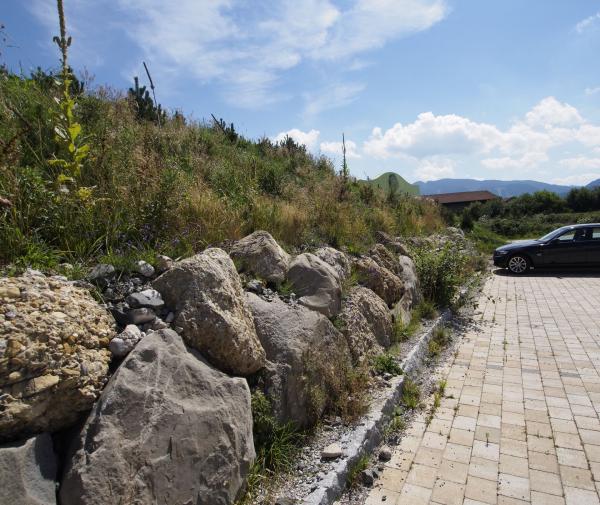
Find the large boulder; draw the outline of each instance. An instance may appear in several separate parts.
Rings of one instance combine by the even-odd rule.
[[[347,257],[343,252],[331,247],[322,247],[315,251],[315,255],[329,265],[335,270],[342,281],[348,278],[351,273],[351,264]]]
[[[109,343],[116,331],[113,317],[95,301],[88,291],[60,278],[47,277],[38,272],[30,271],[21,277],[0,278],[0,442],[8,441],[45,431],[55,431],[66,427],[77,421],[82,413],[90,409],[106,382],[111,354],[108,349]]]
[[[187,350],[181,337],[171,330],[162,330],[147,335],[128,356],[110,381],[74,443],[62,481],[59,495],[62,505],[104,505],[118,502],[134,505],[157,504],[204,504],[225,505],[232,504],[238,495],[255,456],[253,445],[250,395],[246,380],[239,378],[232,378],[214,369],[194,350]]]
[[[297,256],[292,260],[288,273],[288,279],[296,295],[300,296],[299,303],[319,312],[330,318],[336,316],[341,308],[341,297],[342,291],[341,282],[336,270],[324,261],[309,252]]]
[[[368,255],[379,265],[384,267],[396,275],[400,274],[402,270],[402,266],[401,266],[397,255],[392,252],[383,245],[381,244],[375,244],[369,251]]]
[[[375,232],[375,239],[380,243],[387,247],[391,251],[400,255],[409,255],[407,248],[399,237],[392,237],[388,234],[382,231]]]
[[[257,231],[236,242],[230,250],[231,257],[237,262],[243,271],[248,271],[268,282],[279,284],[284,281],[289,267],[290,257],[268,232],[264,231]]]
[[[420,291],[416,267],[413,260],[407,256],[400,256],[399,259],[403,269],[399,276],[403,283],[405,289],[402,297],[398,303],[393,307],[392,312],[394,319],[401,322],[405,325],[409,324],[411,317],[412,308],[420,302]]]
[[[373,291],[385,301],[390,308],[394,306],[402,297],[404,290],[402,282],[398,276],[384,266],[379,264],[371,258],[366,256],[358,258],[354,261],[354,267],[359,279],[359,282]]]
[[[252,293],[247,293],[248,302],[253,314],[257,331],[270,363],[266,370],[267,393],[273,405],[275,413],[280,422],[291,422],[301,428],[313,425],[322,413],[326,404],[325,396],[332,391],[332,380],[340,380],[339,376],[350,366],[350,357],[347,345],[344,337],[324,315],[301,306],[291,306],[276,297],[271,303]]]
[[[56,505],[56,492],[55,483],[57,468],[56,458],[54,453],[52,440],[50,434],[43,434],[36,437],[11,443],[0,447],[0,503],[14,505]]]
[[[240,279],[231,258],[221,249],[211,248],[202,253],[178,262],[154,281],[153,287],[160,292],[168,307],[175,311],[174,326],[182,328],[182,333],[187,343],[204,354],[211,363],[221,370],[238,375],[250,375],[265,365],[265,355],[256,333],[251,315],[246,304]]]
[[[342,331],[345,336],[354,361],[359,363],[365,358],[374,354],[378,354],[390,346],[393,329],[391,313],[383,300],[368,288],[358,286],[351,289],[344,301],[343,309],[339,317],[342,327]]]

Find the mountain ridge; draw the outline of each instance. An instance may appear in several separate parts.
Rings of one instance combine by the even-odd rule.
[[[574,186],[559,185],[530,180],[512,180],[508,181],[502,180],[451,179],[447,178],[433,181],[418,181],[413,183],[419,187],[420,191],[422,195],[444,193],[487,190],[501,197],[511,197],[533,192],[545,190],[554,192],[560,195],[564,195],[570,191]]]

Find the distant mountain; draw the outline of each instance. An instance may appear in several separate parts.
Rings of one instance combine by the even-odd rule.
[[[537,181],[527,180],[504,181],[500,180],[482,180],[482,181],[471,179],[442,179],[438,180],[425,182],[419,181],[415,183],[419,188],[422,195],[469,191],[477,191],[486,190],[502,197],[507,197],[518,196],[525,193],[531,193],[543,190],[551,191],[563,195],[568,193],[572,186],[556,185]]]
[[[390,189],[390,185],[396,185],[397,191],[399,193],[406,193],[414,195],[419,195],[419,187],[415,184],[410,184],[401,176],[393,172],[386,172],[375,179],[363,180],[358,182],[369,184],[382,189],[387,193]]]
[[[591,182],[585,187],[590,188],[600,187],[600,179],[598,179],[596,180]]]

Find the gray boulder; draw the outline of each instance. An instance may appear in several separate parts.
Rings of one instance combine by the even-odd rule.
[[[404,287],[399,277],[387,268],[369,257],[362,257],[354,260],[354,267],[358,275],[360,283],[373,291],[385,301],[390,308],[394,306],[401,298],[404,291]]]
[[[351,264],[347,257],[343,252],[331,247],[322,247],[315,251],[315,255],[333,268],[337,272],[338,276],[342,281],[348,278],[351,273]]]
[[[199,504],[230,505],[236,499],[255,456],[253,445],[249,388],[244,379],[229,377],[208,365],[195,350],[187,350],[182,340],[172,329],[148,334],[129,355],[111,379],[74,442],[60,488],[61,505],[103,505],[115,503],[134,505],[159,504]]]
[[[5,445],[0,447],[0,503],[8,505],[56,505],[56,495],[55,482],[57,467],[52,440],[49,434],[43,434],[36,437]]]
[[[402,271],[402,267],[400,263],[397,255],[393,253],[382,244],[375,244],[369,251],[368,255],[379,265],[384,267],[396,275],[399,275]]]
[[[187,343],[205,355],[213,365],[222,370],[233,374],[246,375],[252,374],[265,365],[265,354],[256,334],[251,314],[246,304],[241,283],[231,258],[221,249],[211,248],[202,253],[174,264],[172,268],[164,273],[154,281],[153,285],[161,294],[166,303],[175,313],[174,326],[180,328]]]
[[[407,256],[400,256],[399,261],[403,268],[399,275],[404,287],[404,292],[402,297],[392,310],[393,316],[404,324],[408,324],[410,321],[412,308],[420,302],[420,291],[416,267],[412,259]]]
[[[311,309],[319,312],[330,318],[336,316],[341,308],[341,295],[342,291],[340,278],[334,268],[313,254],[305,253],[293,258],[288,273],[288,279],[295,293],[299,298],[299,303]]]
[[[269,362],[266,372],[267,393],[272,403],[277,418],[282,422],[292,421],[301,428],[313,425],[322,414],[326,406],[323,396],[330,393],[336,381],[341,381],[340,377],[351,365],[350,355],[344,337],[324,315],[301,306],[291,306],[276,298],[270,303],[252,293],[246,293],[247,300],[253,314],[258,335],[266,351]]]
[[[232,258],[238,263],[243,271],[248,271],[268,282],[279,284],[284,281],[287,273],[290,260],[290,256],[285,252],[268,232],[264,231],[257,231],[236,242],[231,249],[230,253]]]
[[[353,287],[344,301],[343,309],[339,317],[342,324],[342,331],[347,340],[350,351],[355,362],[360,362],[368,356],[379,353],[390,346],[393,328],[391,315],[384,301],[372,291],[364,287]]]

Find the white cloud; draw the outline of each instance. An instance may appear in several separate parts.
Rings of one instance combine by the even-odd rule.
[[[585,90],[585,94],[589,96],[595,95],[596,94],[600,92],[600,86],[596,87],[587,87]]]
[[[320,134],[319,130],[312,129],[307,132],[294,128],[290,130],[278,133],[272,140],[275,142],[279,142],[284,141],[286,137],[290,137],[299,144],[304,144],[309,151],[316,151],[318,141]]]
[[[584,19],[578,23],[577,24],[575,28],[577,32],[581,34],[582,33],[587,29],[594,25],[600,18],[600,12],[597,13]]]
[[[341,159],[342,157],[342,142],[322,142],[320,145],[320,151],[325,154],[329,154]],[[357,145],[354,141],[350,140],[345,140],[346,150],[346,155],[347,159],[357,159],[361,157],[358,151]]]
[[[426,182],[443,178],[450,178],[455,176],[455,163],[453,160],[445,159],[426,159],[428,160],[423,160],[415,170],[413,175],[414,175],[415,180]]]
[[[502,135],[500,131],[493,125],[474,122],[466,118],[456,115],[435,116],[431,111],[419,114],[416,121],[405,126],[397,122],[393,127],[384,132],[379,128],[374,128],[370,137],[365,143],[365,151],[375,157],[384,159],[402,154],[406,154],[420,158],[434,155],[463,154],[481,151],[488,151],[498,143]]]
[[[159,0],[117,0],[123,19],[122,28],[164,78],[176,84],[177,76],[184,72],[202,83],[214,81],[221,83],[225,98],[234,105],[251,108],[287,98],[286,93],[273,93],[283,73],[307,61],[350,59],[382,46],[394,39],[427,29],[444,18],[448,10],[445,0],[319,0],[266,0],[262,2],[242,2],[235,0],[181,0],[174,2]],[[314,96],[307,106],[307,115],[326,109]],[[337,85],[343,93],[345,85],[355,96],[357,84]],[[340,106],[350,102],[342,97],[337,102]]]
[[[307,119],[315,116],[324,111],[342,107],[351,103],[356,99],[361,91],[365,88],[365,84],[355,83],[349,83],[345,84],[340,84],[332,85],[324,89],[314,92],[304,94],[305,105],[303,115]]]
[[[564,177],[554,178],[551,182],[555,184],[568,185],[582,186],[586,185],[595,180],[600,178],[600,171],[595,173],[586,173],[573,175]]]
[[[600,169],[600,158],[588,158],[584,156],[579,156],[574,158],[569,158],[560,160],[560,164],[566,167],[571,170],[577,170],[582,169],[586,170]]]
[[[316,59],[330,59],[351,56],[385,45],[389,41],[413,33],[425,30],[442,20],[448,14],[448,8],[444,0],[355,0],[349,9],[341,13],[336,24],[332,26],[325,44],[313,51],[311,56]]]
[[[537,167],[541,163],[549,160],[548,154],[541,152],[529,152],[518,158],[505,157],[497,158],[490,158],[484,159],[480,162],[484,167],[496,170],[511,169],[529,169]]]
[[[503,130],[492,124],[479,123],[458,115],[437,116],[430,112],[419,114],[414,122],[404,125],[397,123],[384,132],[381,128],[374,128],[371,135],[364,143],[364,151],[375,158],[386,159],[407,156],[422,160],[437,156],[481,157],[480,163],[485,167],[496,170],[509,169],[533,170],[550,159],[550,152],[555,149],[572,145],[581,148],[598,148],[600,144],[600,128],[586,121],[574,106],[557,101],[554,97],[547,97],[534,106],[524,117]]]
[[[534,107],[531,111],[526,114],[526,121],[529,125],[534,126],[548,128],[556,126],[570,126],[582,123],[584,121],[575,107],[565,103],[561,103],[553,97],[547,97]]]

